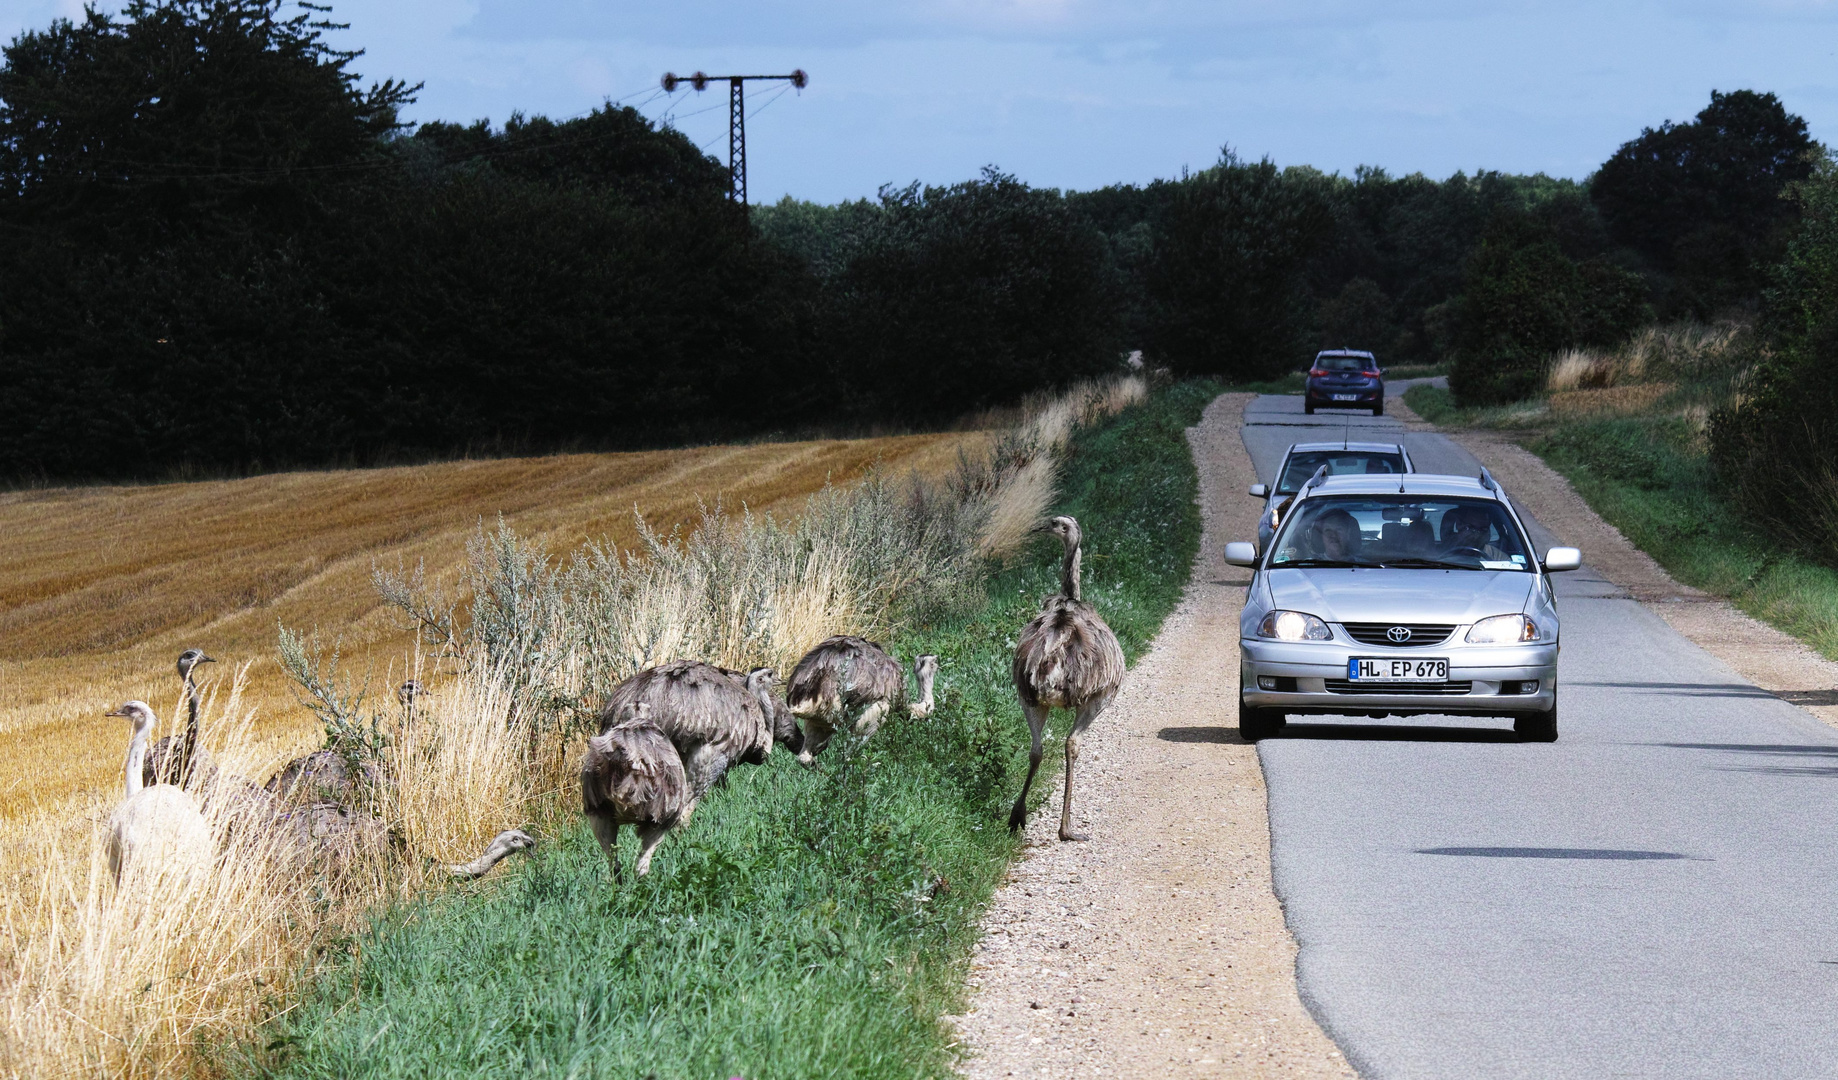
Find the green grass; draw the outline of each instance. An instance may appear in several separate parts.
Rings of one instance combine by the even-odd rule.
[[[899,638],[895,652],[936,651],[943,658],[938,716],[930,722],[893,721],[852,758],[834,750],[812,771],[777,753],[765,767],[737,767],[686,827],[660,847],[650,877],[614,888],[589,833],[572,814],[532,860],[507,866],[498,878],[391,910],[349,948],[355,958],[328,969],[248,1063],[255,1072],[288,1077],[569,1076],[619,1077],[949,1077],[953,1057],[940,1016],[963,1007],[966,961],[978,919],[1018,847],[1004,823],[1025,766],[1026,730],[1007,678],[1015,634],[1055,585],[1057,553],[1046,537],[1015,566],[991,575],[982,611]],[[1184,434],[1219,386],[1185,382],[1075,439],[1067,459],[1059,508],[1078,515],[1087,535],[1086,597],[1101,608],[1134,661],[1183,592],[1200,536],[1196,478]]]
[[[1838,659],[1838,572],[1792,554],[1784,543],[1748,528],[1742,515],[1721,497],[1714,483],[1699,434],[1681,417],[1633,417],[1568,421],[1527,444],[1573,484],[1588,504],[1680,581],[1728,599],[1744,611],[1807,642],[1827,657]]]

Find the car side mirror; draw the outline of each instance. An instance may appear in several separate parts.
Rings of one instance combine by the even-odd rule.
[[[1225,547],[1224,557],[1226,562],[1231,565],[1253,567],[1257,564],[1258,557],[1255,545],[1249,542],[1230,542]]]
[[[1267,486],[1261,483],[1250,485],[1248,492],[1250,496],[1260,498],[1268,498],[1269,492]]]
[[[1542,565],[1545,572],[1559,572],[1577,570],[1581,564],[1581,551],[1574,547],[1553,547],[1546,552]]]

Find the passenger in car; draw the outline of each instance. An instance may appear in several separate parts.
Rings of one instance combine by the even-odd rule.
[[[1352,514],[1344,510],[1331,510],[1322,516],[1316,524],[1320,557],[1337,561],[1356,560],[1360,554],[1363,538],[1358,522]]]

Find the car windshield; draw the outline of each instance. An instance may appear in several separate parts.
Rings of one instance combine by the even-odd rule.
[[[1416,567],[1437,569],[1531,571],[1536,568],[1523,537],[1502,504],[1491,500],[1395,495],[1321,496],[1302,500],[1274,543],[1268,567]]]
[[[1369,370],[1373,362],[1359,357],[1335,356],[1321,356],[1316,359],[1314,365],[1318,370],[1337,372],[1355,372]]]
[[[1355,450],[1300,450],[1290,453],[1275,489],[1277,494],[1293,494],[1325,464],[1329,475],[1370,474],[1393,474],[1406,472],[1403,456],[1398,452]]]

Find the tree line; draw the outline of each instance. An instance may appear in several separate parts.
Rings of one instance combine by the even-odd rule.
[[[612,104],[570,121],[513,116],[505,125],[401,122],[418,87],[391,80],[362,86],[350,53],[329,46],[324,8],[284,12],[282,0],[133,0],[116,16],[92,10],[13,39],[0,73],[0,478],[20,480],[157,477],[185,469],[246,470],[568,448],[625,448],[776,433],[935,424],[1113,368],[1132,349],[1177,372],[1256,380],[1298,368],[1320,347],[1371,348],[1387,363],[1451,361],[1464,399],[1503,400],[1531,389],[1552,349],[1612,341],[1652,316],[1760,308],[1769,265],[1785,255],[1803,211],[1779,193],[1809,176],[1806,127],[1769,94],[1720,93],[1695,121],[1642,132],[1586,183],[1488,172],[1439,180],[1362,168],[1351,178],[1233,156],[1180,178],[1076,193],[1037,188],[993,169],[957,185],[884,187],[875,198],[827,206],[789,200],[748,211],[726,199],[726,170],[676,132]]]

